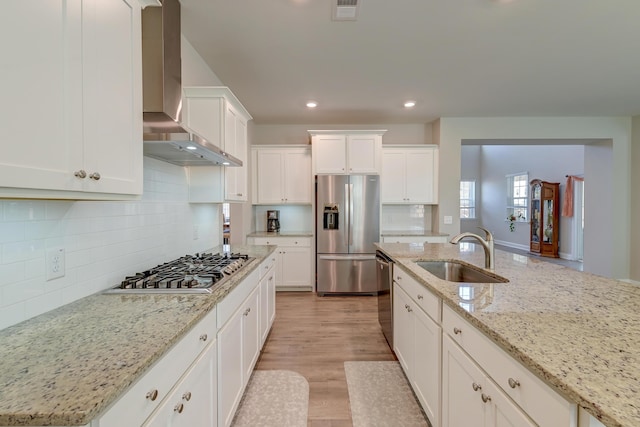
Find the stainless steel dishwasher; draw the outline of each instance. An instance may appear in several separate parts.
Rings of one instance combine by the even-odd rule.
[[[378,319],[384,335],[390,347],[393,351],[393,293],[392,289],[393,275],[393,261],[381,251],[376,251],[376,273],[378,296]]]

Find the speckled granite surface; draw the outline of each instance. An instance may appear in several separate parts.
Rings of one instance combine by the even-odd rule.
[[[88,423],[105,409],[225,296],[270,253],[275,250],[276,246],[231,246],[232,252],[247,252],[255,259],[224,285],[211,294],[95,294],[29,320],[0,331],[0,425],[83,425]],[[222,248],[213,248],[217,253]]]
[[[458,284],[441,280],[422,269],[414,261],[418,259],[458,259],[477,266],[484,266],[484,253],[480,245],[464,245],[470,250],[464,253],[461,247],[447,243],[422,245],[402,244],[379,244],[380,248],[395,259],[396,263],[427,286],[458,312],[562,395],[584,408],[607,426],[640,426],[640,287],[626,283],[572,270],[565,267],[526,257],[496,250],[495,273],[510,280],[510,283],[484,284]],[[466,300],[459,295],[475,295],[476,299]]]
[[[312,237],[313,233],[309,231],[292,231],[274,232],[259,231],[248,234],[247,233],[247,237]]]

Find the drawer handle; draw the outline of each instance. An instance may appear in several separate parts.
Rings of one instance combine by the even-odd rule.
[[[87,177],[86,171],[82,170],[79,170],[74,172],[74,176],[78,178],[83,179]]]
[[[154,401],[157,399],[158,395],[158,391],[157,389],[153,389],[146,394],[146,399],[148,399],[152,401]]]
[[[517,380],[512,379],[514,378],[509,378],[508,381],[509,386],[513,389],[514,389],[519,386],[520,386],[520,382]]]
[[[483,393],[482,392],[481,397],[482,401],[485,403],[489,402],[491,401],[491,397],[490,396]]]
[[[462,333],[462,330],[456,327],[455,326],[453,330],[454,334],[456,334],[457,335]]]
[[[244,313],[244,316],[248,316],[249,312],[250,314],[251,309],[249,308],[247,308]]]
[[[183,412],[184,406],[182,403],[178,403],[174,408],[174,412],[176,412],[180,414]]]
[[[474,391],[477,391],[482,389],[482,387],[478,384],[474,382],[473,384],[472,382],[472,387]]]
[[[95,172],[91,174],[90,173],[89,178],[96,181],[100,180],[101,177],[99,173],[97,172]]]
[[[190,401],[192,395],[190,391],[186,391],[182,396],[182,399],[188,401]]]
[[[207,341],[208,337],[208,336],[205,332],[205,334],[200,335],[199,339],[202,341]]]
[[[401,280],[401,276],[397,276],[396,279],[397,280]]]
[[[419,294],[417,295],[417,299],[422,300],[423,299],[423,295]]]

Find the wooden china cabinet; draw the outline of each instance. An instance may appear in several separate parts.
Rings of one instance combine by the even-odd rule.
[[[551,183],[537,179],[530,181],[530,252],[543,256],[552,257],[558,257],[559,239],[559,183]]]

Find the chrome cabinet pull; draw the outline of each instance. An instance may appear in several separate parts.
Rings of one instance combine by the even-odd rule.
[[[74,176],[82,179],[86,178],[87,175],[85,171],[83,170],[79,170],[75,172],[74,171]]]
[[[461,334],[462,332],[462,330],[456,327],[455,326],[453,330],[454,334],[458,335],[456,334]]]
[[[244,316],[248,316],[249,312],[250,314],[251,309],[249,308],[247,308],[243,314]]]
[[[472,387],[474,391],[477,391],[482,389],[482,387],[478,384],[474,382],[473,384],[472,382]]]
[[[207,334],[204,334],[200,335],[199,339],[202,341],[207,341],[208,337],[208,335]]]
[[[186,391],[182,396],[182,399],[188,401],[190,401],[192,395],[190,391]]]
[[[100,180],[101,177],[99,173],[97,172],[95,172],[91,174],[90,173],[89,178],[92,179],[96,181]]]
[[[158,391],[157,389],[153,389],[146,394],[146,399],[153,401],[154,401],[157,399],[158,395]]]
[[[489,402],[491,401],[491,397],[490,396],[483,393],[482,392],[481,397],[482,401],[485,403]]]
[[[176,412],[180,414],[183,412],[184,406],[182,403],[178,403],[174,408],[174,412]]]
[[[423,299],[423,295],[419,294],[417,295],[417,299],[422,300]]]
[[[519,386],[520,386],[520,382],[517,380],[512,379],[514,378],[509,378],[508,381],[509,386],[513,389],[514,389]]]

